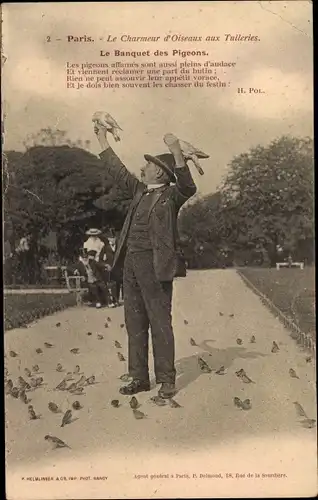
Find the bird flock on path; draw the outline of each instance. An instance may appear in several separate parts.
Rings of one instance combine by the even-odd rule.
[[[6,396],[19,400],[26,405],[29,419],[33,421],[41,419],[42,415],[37,412],[31,403],[33,392],[44,386],[45,382],[41,374],[39,363],[35,363],[31,368],[25,367],[23,371],[25,378],[20,374],[14,384],[5,362],[4,376]],[[79,364],[76,364],[72,371],[67,371],[61,363],[57,363],[55,370],[59,373],[65,373],[61,381],[50,390],[63,392],[70,396],[84,396],[87,388],[98,383],[94,375],[88,375],[83,373]],[[81,402],[76,400],[71,403],[67,400],[71,407],[64,412],[55,402],[49,401],[47,408],[49,412],[59,416],[59,427],[65,427],[79,418],[73,416],[79,413],[83,406]],[[225,365],[214,369],[198,354],[198,364],[200,371],[204,374],[214,374],[222,377],[228,373]],[[313,428],[316,424],[316,420],[309,417],[299,402],[295,401],[294,405],[298,417],[302,418],[301,424],[306,428]],[[158,407],[167,406],[174,408],[183,408],[175,399],[164,399],[159,396],[150,397],[150,402]],[[146,414],[140,410],[141,404],[135,395],[129,399],[129,406],[136,420],[147,418]],[[70,448],[70,446],[56,436],[47,434],[43,439],[52,444],[53,448]],[[242,400],[235,395],[233,402],[236,408],[247,411],[252,409],[252,403],[250,399]],[[256,382],[251,379],[243,368],[235,372],[236,377],[244,384],[255,384]],[[117,351],[118,360],[122,362],[126,361],[120,350],[122,346],[119,340],[114,340],[114,347]],[[8,355],[12,358],[16,358],[19,362],[18,366],[21,374],[21,361],[18,352],[10,350]],[[276,341],[272,342],[271,353],[275,354],[279,353],[280,349]],[[132,379],[127,372],[119,377],[122,382],[129,383]],[[112,399],[110,405],[114,408],[119,408],[122,404],[119,399]],[[289,368],[289,376],[293,379],[300,379],[294,368]],[[190,337],[189,342],[192,347],[200,347],[194,338]],[[44,342],[44,349],[54,349],[54,345],[48,342]],[[75,356],[81,352],[77,346],[69,351]],[[43,348],[35,348],[35,356],[43,354]],[[257,339],[253,334],[248,342],[255,344]],[[112,320],[109,316],[104,326],[108,328]],[[96,334],[97,340],[104,340],[104,335]],[[243,345],[243,340],[238,338],[236,341],[238,345]],[[305,362],[310,363],[313,359],[308,355]],[[58,322],[55,327],[60,328],[62,323]],[[184,324],[189,326],[189,321],[185,319]],[[87,336],[92,336],[93,332],[87,332]],[[120,324],[120,329],[124,328],[125,324]],[[229,318],[234,318],[234,314],[230,314]],[[225,313],[219,312],[220,317]]]

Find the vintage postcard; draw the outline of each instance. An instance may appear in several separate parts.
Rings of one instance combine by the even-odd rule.
[[[105,2],[72,2],[2,3],[2,115],[3,255],[5,311],[4,360],[6,459],[6,493],[8,500],[175,498],[243,498],[317,496],[316,363],[314,227],[313,80],[313,41],[312,2],[301,1]]]

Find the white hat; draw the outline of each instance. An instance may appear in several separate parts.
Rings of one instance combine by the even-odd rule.
[[[85,232],[87,233],[84,234],[91,236],[96,236],[102,234],[102,233],[99,229],[93,228],[92,228]]]

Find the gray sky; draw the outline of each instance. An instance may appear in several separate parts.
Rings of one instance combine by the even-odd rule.
[[[27,135],[49,126],[66,130],[71,138],[91,141],[93,153],[98,154],[99,150],[92,128],[91,117],[95,110],[107,110],[117,119],[123,129],[121,142],[114,145],[114,149],[132,171],[137,172],[143,160],[143,153],[157,154],[166,150],[161,137],[167,132],[172,132],[210,154],[210,159],[201,163],[206,173],[202,178],[192,169],[200,193],[204,194],[215,190],[226,172],[227,165],[233,157],[260,143],[265,144],[282,134],[313,135],[313,52],[311,3],[307,1],[269,2],[202,2],[92,3],[62,3],[4,4],[4,52],[7,58],[4,68],[3,98],[5,102],[5,149],[23,150],[22,142]],[[108,48],[124,50],[170,50],[174,48],[185,50],[208,50],[210,60],[236,61],[236,68],[228,70],[226,77],[231,83],[230,88],[176,89],[85,89],[78,91],[65,88],[65,62],[106,62],[99,55],[99,50]],[[223,35],[227,33],[259,36],[261,42],[179,43],[138,44],[121,42],[114,47],[97,38],[110,34],[119,36],[125,33],[135,36],[163,36],[173,33],[191,36]],[[96,43],[71,44],[65,41],[67,35],[81,36],[85,35],[97,37]],[[262,87],[265,94],[243,95],[237,93],[237,87]],[[47,35],[63,40],[45,43]],[[186,61],[201,60],[190,57]],[[130,63],[132,59],[120,59]]]

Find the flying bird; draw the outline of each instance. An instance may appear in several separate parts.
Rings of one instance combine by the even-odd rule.
[[[62,420],[61,427],[63,427],[68,424],[71,423],[72,416],[72,412],[71,410],[67,410],[63,416]]]
[[[112,399],[111,404],[114,408],[118,408],[120,405],[119,400],[113,400]]]
[[[255,343],[256,341],[256,339],[254,335],[252,335],[250,341],[250,343]]]
[[[278,344],[274,341],[273,340],[271,352],[273,353],[277,353],[280,350]]]
[[[296,400],[293,404],[295,405],[295,408],[297,413],[299,417],[303,417],[308,418],[307,413],[306,415],[305,411],[301,405]]]
[[[190,344],[193,346],[197,346],[197,345],[196,341],[192,338],[190,338]]]
[[[299,379],[299,378],[294,369],[290,368],[289,371],[290,377]]]
[[[182,407],[178,402],[173,399],[170,399],[169,401],[170,407],[175,408],[180,408]]]
[[[60,439],[54,436],[46,435],[44,439],[50,442],[54,445],[54,448],[63,448],[65,447],[70,448],[67,444]]]
[[[43,377],[38,377],[35,379],[36,387],[40,387],[38,386],[42,385],[43,381]]]
[[[43,352],[43,350],[41,348],[37,348],[36,351],[37,354],[42,354]]]
[[[79,348],[73,348],[69,351],[74,354],[78,354],[79,350]]]
[[[54,345],[50,343],[46,342],[44,342],[44,346],[48,348],[50,348],[54,347]]]
[[[16,357],[19,355],[14,351],[10,351],[9,353],[10,357]]]
[[[225,366],[221,366],[215,373],[219,375],[224,375],[225,373]]]
[[[92,120],[95,126],[100,126],[105,128],[113,135],[114,139],[116,142],[120,141],[119,131],[122,131],[122,129],[118,124],[114,118],[108,113],[103,111],[98,111],[93,114]]]
[[[125,357],[119,352],[118,351],[117,355],[120,361],[125,361]]]
[[[212,370],[210,368],[206,362],[200,357],[198,359],[198,363],[201,371],[204,373],[211,373]]]
[[[135,418],[137,419],[141,419],[146,418],[146,415],[142,412],[136,409],[133,409],[133,413]]]
[[[153,402],[158,406],[165,406],[167,404],[166,400],[162,398],[159,396],[155,396],[151,398],[152,403]]]
[[[310,356],[308,357],[306,357],[306,363],[311,363],[312,359],[312,357]]]
[[[134,396],[133,396],[130,401],[129,403],[131,408],[133,409],[137,409],[140,405],[136,397]]]
[[[74,403],[73,401],[72,408],[75,410],[79,410],[83,408],[79,401],[75,401]]]
[[[115,340],[114,344],[116,348],[121,349],[122,347],[122,345],[116,340]]]
[[[61,413],[61,411],[58,406],[54,403],[53,402],[49,402],[48,405],[49,410],[53,413]]]

